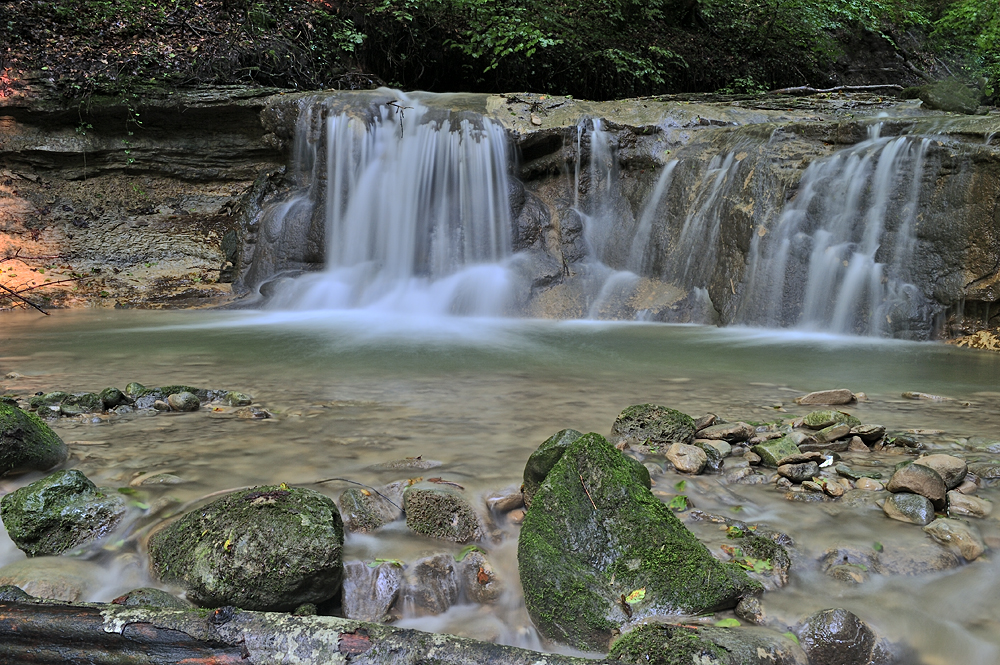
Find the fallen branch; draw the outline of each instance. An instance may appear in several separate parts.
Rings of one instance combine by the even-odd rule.
[[[904,90],[903,86],[895,84],[883,84],[879,85],[847,86],[841,86],[825,89],[818,89],[806,86],[786,88],[771,91],[770,94],[808,95],[821,93],[865,91],[883,89],[889,89],[901,91]]]
[[[0,284],[0,289],[7,292],[11,296],[19,300],[37,310],[46,316],[51,315],[38,305],[20,295],[19,292],[13,290],[4,285]]]
[[[441,665],[528,665],[542,661],[548,665],[611,665],[608,661],[547,654],[470,639],[325,616],[294,616],[289,614],[253,612],[227,607],[213,611],[134,608],[101,604],[66,604],[53,601],[27,601],[23,602],[0,602],[0,663],[60,664],[71,662],[114,665],[198,663],[220,665],[239,664],[256,665],[300,662],[304,653],[312,663],[347,663],[354,665],[413,665],[432,662]]]

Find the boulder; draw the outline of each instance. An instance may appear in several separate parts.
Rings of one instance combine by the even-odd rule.
[[[499,599],[503,591],[503,585],[494,568],[483,553],[478,551],[470,551],[462,560],[459,565],[459,575],[461,583],[462,594],[466,601],[482,604],[492,603]]]
[[[442,484],[427,482],[421,482],[407,488],[403,495],[403,510],[406,516],[406,523],[409,528],[417,533],[430,537],[461,543],[480,540],[484,537],[485,529],[474,508],[458,489]]]
[[[530,508],[531,500],[548,473],[565,451],[567,447],[583,434],[573,429],[564,429],[551,436],[538,447],[529,457],[523,473],[523,486],[524,502],[526,506]]]
[[[734,607],[742,597],[762,590],[737,565],[721,563],[685,528],[667,506],[651,493],[647,468],[615,449],[604,437],[593,433],[581,437],[569,446],[542,483],[523,522],[519,538],[518,561],[526,607],[537,628],[545,636],[583,649],[604,650],[613,632],[628,621],[656,615],[692,614]]]
[[[788,637],[765,628],[754,627],[740,628],[724,628],[707,625],[694,627],[662,623],[650,623],[637,626],[620,637],[612,647],[607,659],[639,665],[808,665],[809,661],[801,647]]]
[[[992,504],[989,502],[974,496],[969,496],[957,491],[953,490],[947,493],[948,515],[956,515],[976,517],[980,518],[988,516],[992,511]]]
[[[69,454],[67,446],[57,434],[35,414],[29,413],[7,403],[0,403],[0,476],[12,471],[36,470],[45,471],[65,461]]]
[[[113,387],[107,387],[98,394],[105,411],[110,410],[122,405],[128,405],[131,400],[121,391]]]
[[[943,508],[947,489],[944,481],[937,471],[927,466],[914,463],[908,464],[896,470],[886,485],[886,489],[891,492],[907,492],[923,496],[931,500],[936,507]]]
[[[886,515],[893,519],[923,526],[934,520],[934,507],[930,500],[918,494],[900,492],[891,495],[885,499],[883,509]]]
[[[29,556],[57,555],[81,545],[96,541],[112,532],[125,516],[127,500],[124,495],[111,491],[106,492],[97,487],[78,470],[63,470],[50,475],[4,496],[0,502],[0,515],[10,537],[17,546]]]
[[[683,473],[698,474],[702,472],[708,462],[707,452],[696,446],[679,443],[675,443],[670,445],[665,454],[666,458],[669,460],[676,470]]]
[[[632,405],[622,411],[616,419],[612,428],[612,434],[620,440],[626,440],[656,446],[665,446],[675,442],[690,443],[695,437],[695,423],[693,418],[679,411],[665,407],[651,404]]]
[[[856,401],[854,394],[849,389],[832,389],[812,392],[795,399],[795,403],[806,405],[831,405],[831,406],[848,404]]]
[[[236,407],[248,406],[252,404],[252,400],[251,396],[235,391],[227,391],[221,400],[229,406]]]
[[[918,97],[928,109],[967,114],[975,114],[980,106],[978,93],[954,79],[946,79],[919,88]]]
[[[60,407],[60,413],[65,416],[73,416],[104,411],[104,405],[100,396],[95,393],[77,393],[69,396],[62,400]]]
[[[409,614],[417,616],[436,615],[444,612],[457,603],[460,597],[460,581],[456,562],[453,555],[442,553],[418,560],[405,571],[405,582],[401,594],[402,603]]]
[[[777,473],[781,476],[788,479],[794,483],[800,483],[810,479],[819,475],[819,467],[817,463],[812,461],[808,462],[795,464],[786,464],[782,465],[777,468]]]
[[[845,437],[849,435],[852,427],[846,423],[838,423],[819,430],[814,436],[815,440],[820,443],[829,443]]]
[[[934,470],[939,474],[948,490],[953,490],[961,484],[968,472],[968,466],[965,461],[955,456],[943,454],[923,455],[913,463],[928,467]]]
[[[149,541],[151,570],[161,581],[184,587],[188,599],[203,607],[233,606],[260,611],[289,611],[304,603],[321,603],[339,594],[342,578],[343,527],[337,507],[331,499],[313,490],[280,486],[267,486],[235,492],[188,514],[152,535]]]
[[[43,413],[55,413],[59,411],[59,407],[63,400],[71,396],[69,393],[62,391],[53,391],[53,392],[32,396],[29,400],[29,405],[32,410],[36,410]]]
[[[861,438],[866,444],[873,444],[880,440],[885,434],[886,429],[884,426],[875,424],[866,424],[862,425],[857,425],[852,428],[850,433]]]
[[[183,391],[178,393],[172,393],[167,396],[167,402],[173,411],[188,412],[196,411],[200,409],[200,399],[192,392]]]
[[[816,613],[807,618],[796,632],[802,647],[808,656],[810,665],[870,665],[878,640],[875,633],[865,622],[849,611],[842,609],[827,609]]]

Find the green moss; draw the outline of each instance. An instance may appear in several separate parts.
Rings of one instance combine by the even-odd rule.
[[[822,429],[837,424],[843,423],[854,427],[862,424],[859,419],[847,413],[837,410],[819,410],[808,413],[803,419],[803,424],[812,429]]]
[[[35,414],[23,411],[15,406],[3,403],[0,406],[0,476],[12,470],[47,470],[63,462],[68,456],[68,448],[58,435]]]
[[[29,400],[30,409],[36,410],[45,407],[52,406],[56,406],[62,403],[66,398],[70,397],[69,393],[61,391],[56,391],[44,394],[32,396]]]
[[[782,436],[784,437],[763,442],[752,447],[751,451],[760,456],[762,465],[771,468],[776,468],[782,460],[793,455],[798,455],[802,453],[789,436]]]
[[[622,411],[616,419],[611,432],[619,437],[628,438],[654,445],[663,445],[675,442],[690,443],[695,436],[695,424],[693,418],[679,411],[665,407],[651,404],[642,404],[628,407]]]
[[[590,433],[575,441],[551,470],[539,490],[523,524],[519,541],[519,566],[528,612],[543,635],[581,648],[606,649],[612,629],[633,618],[655,615],[686,613],[693,614],[735,606],[741,596],[762,590],[736,566],[719,562],[648,489],[648,471],[638,462],[621,454],[599,434]],[[621,602],[621,596],[645,588],[645,599],[626,610]]]
[[[457,491],[432,483],[421,483],[405,489],[403,506],[407,526],[412,530],[425,536],[462,543],[481,539],[484,534],[477,514],[467,500]]]
[[[582,433],[572,429],[563,429],[547,439],[533,452],[526,463],[523,475],[524,484],[523,491],[526,505],[530,507],[531,500],[548,473],[563,454],[568,446],[582,436]]]
[[[638,665],[711,665],[716,663],[727,664],[731,662],[728,651],[710,641],[702,639],[697,629],[667,624],[652,623],[641,625],[624,635],[614,644],[608,658]]]

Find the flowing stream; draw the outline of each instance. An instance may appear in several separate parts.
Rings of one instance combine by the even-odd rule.
[[[1000,441],[1000,356],[939,345],[799,333],[647,324],[521,321],[500,319],[395,317],[357,309],[353,312],[243,313],[177,312],[57,312],[51,317],[7,313],[0,335],[2,387],[22,395],[50,389],[95,390],[136,380],[149,385],[181,383],[246,391],[276,416],[267,420],[242,420],[212,411],[55,420],[54,427],[72,449],[70,464],[104,486],[125,487],[136,476],[154,471],[178,475],[183,484],[140,488],[151,512],[136,517],[132,529],[155,519],[157,507],[180,504],[229,487],[283,482],[311,486],[335,498],[351,484],[324,479],[343,477],[372,486],[428,473],[462,484],[477,503],[489,492],[518,487],[526,457],[550,434],[567,427],[607,434],[618,411],[632,403],[661,403],[697,416],[710,411],[730,420],[765,421],[807,412],[791,399],[812,389],[844,386],[867,393],[869,400],[849,409],[866,422],[882,423],[892,430],[918,430],[927,448],[976,456],[983,446]],[[778,626],[789,626],[819,608],[842,606],[856,612],[883,635],[916,648],[926,664],[1000,662],[998,567],[991,553],[970,565],[923,575],[872,575],[864,585],[847,585],[822,574],[818,559],[833,545],[882,543],[887,551],[907,551],[933,544],[920,528],[891,521],[879,512],[785,501],[772,485],[722,485],[716,475],[688,477],[685,491],[697,508],[763,523],[790,534],[795,541],[790,585],[764,595],[764,608]],[[524,611],[516,571],[516,526],[507,525],[504,541],[484,547],[508,590],[493,606],[459,606],[435,617],[403,617],[402,625],[482,637],[535,648],[557,648],[538,637]],[[130,588],[150,584],[141,543],[112,543],[69,557],[97,564],[84,572],[87,600],[107,601]],[[411,534],[401,521],[372,535],[348,537],[346,559],[396,558],[409,562],[431,553],[457,553],[460,547]],[[431,471],[391,471],[377,465],[419,455],[442,463]],[[654,490],[665,500],[677,493],[678,473],[655,474]],[[1000,525],[995,516],[976,521],[992,550],[1000,547]],[[954,402],[916,402],[899,398],[908,389],[944,395]],[[24,559],[4,536],[0,540],[0,565]],[[7,492],[40,476],[33,474],[0,480],[0,491]],[[714,525],[690,524],[708,542],[719,537]],[[986,486],[979,495],[997,501],[1000,491]],[[877,459],[890,466],[899,455]]]

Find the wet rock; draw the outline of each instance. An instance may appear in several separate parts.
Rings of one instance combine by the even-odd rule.
[[[424,558],[416,562],[406,570],[404,587],[401,593],[401,600],[408,613],[417,616],[436,615],[442,613],[458,602],[460,595],[460,582],[454,558],[449,554],[441,554]]]
[[[506,514],[513,510],[519,509],[524,507],[524,496],[522,492],[518,491],[509,491],[505,492],[492,494],[486,498],[486,504],[490,511],[496,514]]]
[[[698,474],[704,470],[708,460],[707,454],[701,449],[695,446],[679,443],[674,443],[667,450],[665,454],[666,458],[672,463],[676,470],[683,473]]]
[[[974,561],[986,551],[986,547],[981,535],[975,527],[961,520],[946,518],[939,518],[923,527],[924,531],[931,535],[936,541],[942,544],[955,546],[966,561]]]
[[[151,607],[171,609],[187,609],[193,607],[192,603],[177,597],[166,591],[149,587],[132,590],[114,599],[113,604],[129,607]]]
[[[885,487],[891,492],[907,492],[920,495],[929,499],[938,507],[944,508],[944,501],[947,489],[944,480],[936,471],[928,466],[916,464],[908,464],[894,472]]]
[[[957,515],[962,516],[968,516],[980,518],[986,517],[992,513],[992,504],[989,502],[974,496],[969,496],[954,490],[947,493],[948,513],[951,516]]]
[[[403,568],[400,562],[372,562],[374,565],[359,561],[350,561],[344,563],[344,574],[342,604],[344,616],[349,619],[376,622],[384,622],[393,619],[391,611],[398,601],[404,582]]]
[[[855,401],[855,397],[851,390],[845,389],[833,389],[831,390],[815,391],[795,399],[796,403],[804,405],[842,405],[851,403]]]
[[[823,443],[813,440],[798,445],[802,452],[816,452],[824,454],[838,453],[846,451],[849,446],[849,440],[841,440]]]
[[[992,480],[1000,478],[1000,462],[977,462],[968,464],[968,472],[984,480]]]
[[[887,438],[885,446],[892,445],[903,448],[920,449],[922,446],[921,442],[911,435],[904,433],[897,433]]]
[[[0,568],[0,586],[13,585],[34,597],[74,602],[84,598],[92,592],[93,580],[98,579],[103,571],[102,567],[95,563],[67,557],[40,557],[15,562]]]
[[[740,442],[749,440],[755,433],[753,426],[743,422],[737,422],[735,423],[730,423],[714,425],[698,431],[698,438],[714,440],[723,440],[730,443]]]
[[[813,434],[816,441],[820,443],[829,443],[837,440],[849,435],[852,426],[845,423],[838,423],[824,428]]]
[[[696,440],[694,443],[704,450],[705,446],[709,446],[718,451],[721,458],[727,458],[732,452],[733,448],[728,442],[721,440]]]
[[[764,624],[767,620],[759,597],[753,596],[747,596],[740,601],[735,609],[736,616],[750,623],[760,625]]]
[[[751,450],[749,450],[744,453],[743,457],[746,462],[751,465],[760,465],[762,460],[761,456]]]
[[[637,626],[621,636],[614,644],[608,656],[609,660],[646,665],[808,665],[809,661],[800,646],[788,637],[762,627],[723,628],[714,626],[701,626],[697,628],[661,623],[648,623]]]
[[[920,545],[893,546],[886,543],[883,551],[879,553],[873,564],[873,571],[879,574],[888,575],[920,575],[952,569],[958,567],[961,563],[959,559],[955,554],[935,543],[928,543]]]
[[[619,414],[612,427],[612,433],[617,439],[665,446],[673,442],[690,443],[695,437],[695,423],[691,417],[679,411],[665,407],[651,404],[642,404],[628,407]]]
[[[821,410],[811,412],[803,418],[803,424],[810,429],[819,430],[834,425],[843,423],[853,427],[861,425],[861,421],[853,416],[844,412],[836,410]]]
[[[250,406],[246,407],[242,407],[236,410],[235,414],[238,419],[254,419],[252,420],[268,419],[273,417],[271,413],[265,409],[254,406]]]
[[[761,464],[770,468],[776,468],[783,463],[785,459],[793,455],[801,454],[799,448],[787,437],[782,437],[753,446],[751,451],[760,457]]]
[[[81,545],[96,541],[112,532],[125,516],[127,499],[120,493],[105,493],[76,469],[57,472],[8,494],[0,500],[0,516],[13,542],[29,556],[56,555]]]
[[[862,478],[878,479],[882,479],[882,474],[877,471],[863,471],[852,468],[845,464],[837,464],[835,467],[836,472],[843,477],[856,481]]]
[[[583,435],[578,431],[570,429],[564,429],[551,436],[538,447],[528,458],[523,474],[523,492],[525,505],[530,508],[532,498],[548,473],[569,446]]]
[[[967,464],[964,460],[950,455],[942,454],[933,454],[919,457],[914,463],[920,465],[928,467],[936,471],[944,482],[947,489],[952,490],[961,484],[968,472],[968,468]]]
[[[796,502],[820,502],[828,500],[825,494],[820,491],[788,491],[783,496],[785,500]]]
[[[0,602],[20,602],[30,600],[34,597],[16,586],[8,584],[0,586]]]
[[[73,416],[104,411],[104,407],[103,402],[98,394],[94,393],[81,393],[68,396],[60,403],[60,413],[65,416]]]
[[[403,496],[403,509],[408,527],[415,532],[430,537],[462,543],[483,539],[485,531],[473,507],[456,488],[435,483],[421,482],[406,489]]]
[[[183,392],[170,394],[167,398],[167,402],[173,411],[188,412],[196,411],[200,409],[200,400],[196,395],[190,392],[183,391]]]
[[[851,489],[850,487],[846,487],[837,480],[835,479],[830,479],[822,484],[823,491],[828,495],[834,498],[842,497],[846,490]]]
[[[549,472],[534,499],[521,528],[518,553],[519,571],[528,612],[541,634],[579,648],[606,649],[612,632],[628,621],[658,614],[696,613],[709,609],[733,608],[742,597],[760,592],[761,588],[734,564],[721,564],[679,521],[669,508],[649,491],[648,470],[619,451],[600,435],[592,433],[575,440]],[[644,588],[643,598],[623,604],[620,597]]]
[[[874,491],[879,491],[884,490],[884,485],[880,482],[871,478],[863,477],[855,481],[855,486],[857,490]]]
[[[695,420],[695,425],[696,433],[715,424],[718,419],[717,415],[709,413]]]
[[[852,436],[849,442],[847,449],[848,452],[856,452],[865,453],[869,452],[869,448],[859,436]]]
[[[503,585],[495,570],[482,552],[472,551],[466,555],[459,565],[459,574],[464,597],[469,601],[480,604],[487,604],[492,603],[499,599],[503,591]]]
[[[0,405],[0,476],[13,471],[35,470],[45,471],[65,461],[69,453],[67,446],[37,415],[23,411],[17,407],[4,403]]]
[[[828,576],[841,582],[852,584],[864,584],[868,579],[867,568],[858,565],[850,564],[840,564],[829,567],[826,572]]]
[[[58,412],[60,405],[64,399],[71,397],[69,393],[62,391],[55,391],[45,394],[32,396],[29,400],[29,405],[31,410],[36,410],[41,412],[48,411],[54,407],[54,411]]]
[[[225,392],[225,394],[221,401],[229,406],[236,407],[248,406],[252,404],[252,399],[250,396],[240,392],[234,391]]]
[[[351,532],[369,533],[403,516],[401,508],[395,505],[391,501],[375,492],[362,488],[349,488],[342,493],[339,498],[339,505],[345,528]]]
[[[819,466],[814,462],[806,462],[798,464],[783,464],[777,468],[777,473],[781,476],[788,479],[794,483],[800,483],[819,475]]]
[[[886,430],[884,426],[875,424],[865,424],[852,427],[850,434],[860,437],[865,444],[872,444],[880,440],[884,435]]]
[[[171,410],[169,403],[163,400],[155,400],[152,404],[152,408],[157,411],[166,412]]]
[[[979,108],[979,94],[955,79],[946,79],[920,87],[918,95],[924,106],[931,109],[967,114],[975,114]]]
[[[823,485],[818,482],[807,480],[802,482],[802,489],[813,492],[823,492]]]
[[[979,488],[979,484],[970,480],[968,476],[966,478],[954,491],[967,495],[975,494]]]
[[[808,617],[796,631],[801,645],[808,657],[810,665],[869,665],[878,639],[874,632],[865,622],[849,611],[840,608],[823,610]]]
[[[721,471],[724,465],[724,457],[720,449],[710,444],[715,443],[721,443],[729,446],[725,441],[709,441],[695,440],[693,447],[700,449],[706,455],[707,461],[705,466],[702,471],[708,473],[717,473]],[[673,444],[676,445],[685,445],[683,444]]]
[[[923,526],[934,520],[934,508],[932,502],[927,498],[917,494],[901,492],[893,494],[886,499],[883,508],[886,515],[893,519]]]
[[[130,402],[129,398],[119,389],[112,387],[107,387],[99,393],[99,398],[105,411],[109,411],[119,406],[126,405]]]
[[[231,605],[245,609],[268,611],[289,611],[306,602],[321,603],[339,594],[342,578],[343,527],[336,504],[328,497],[309,489],[280,486],[265,486],[233,493],[186,515],[153,534],[148,546],[152,572],[163,581],[184,587],[189,599],[205,608]]]

